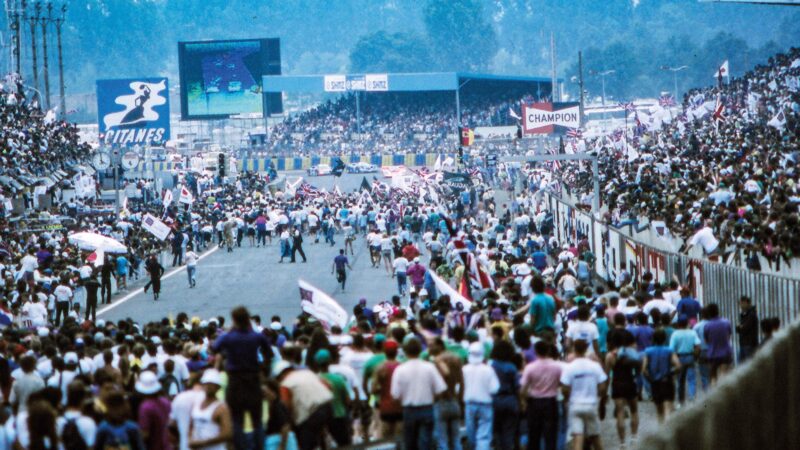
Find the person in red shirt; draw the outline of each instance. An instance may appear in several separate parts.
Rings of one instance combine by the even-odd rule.
[[[408,242],[403,246],[401,251],[403,255],[407,260],[411,261],[420,256],[420,252],[412,242]]]
[[[387,360],[376,370],[373,376],[372,391],[378,398],[378,409],[380,420],[380,437],[384,439],[393,438],[399,435],[402,429],[402,404],[392,396],[390,391],[393,373],[400,363],[396,361],[399,346],[396,340],[387,340],[384,344],[384,352]]]

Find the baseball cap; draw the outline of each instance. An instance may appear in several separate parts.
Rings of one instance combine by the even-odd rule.
[[[67,364],[77,364],[79,361],[78,355],[74,352],[67,352],[64,356],[64,363]]]
[[[318,364],[326,364],[331,362],[332,356],[328,349],[319,349],[314,356],[314,361]]]
[[[474,364],[478,364],[483,362],[484,358],[484,349],[483,345],[479,342],[474,342],[470,344],[469,349],[468,359],[469,363]]]
[[[388,351],[393,350],[395,351],[398,350],[399,346],[398,342],[394,340],[388,340],[384,342],[383,347],[384,351]]]

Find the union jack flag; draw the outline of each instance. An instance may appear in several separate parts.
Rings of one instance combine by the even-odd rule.
[[[310,183],[303,182],[298,189],[299,194],[305,197],[311,198],[315,198],[321,196],[322,194],[321,190],[309,184]]]
[[[612,140],[617,141],[619,141],[623,139],[624,133],[622,129],[618,129],[614,131],[612,135]]]
[[[582,132],[580,129],[576,128],[575,129],[571,129],[566,132],[567,136],[577,139],[581,139],[582,137]]]
[[[549,161],[550,170],[556,172],[561,170],[561,161],[555,160]],[[546,151],[550,154],[555,155],[556,155],[557,151],[551,148]]]
[[[677,104],[672,96],[667,94],[668,95],[663,95],[659,98],[659,102],[660,106],[665,107],[669,107],[674,106]]]
[[[626,111],[626,112],[631,111],[635,111],[636,107],[633,102],[621,102],[617,105]]]
[[[716,104],[713,115],[713,119],[716,121],[726,121],[725,110],[725,106],[720,96],[717,96]]]

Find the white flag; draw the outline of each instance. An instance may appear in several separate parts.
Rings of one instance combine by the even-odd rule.
[[[456,304],[461,303],[463,306],[464,311],[469,311],[471,305],[471,301],[467,299],[434,272],[428,269],[429,274],[433,279],[439,296],[444,295],[448,295],[451,302],[451,306],[455,308]]]
[[[782,108],[767,124],[781,131],[785,128],[786,122],[785,114]]]
[[[521,120],[521,117],[512,109],[514,108],[509,107],[509,113],[510,117],[514,118],[517,120]]]
[[[162,202],[164,206],[165,209],[169,207],[173,200],[173,195],[171,189],[167,189],[164,194]]]
[[[725,60],[723,64],[719,67],[718,71],[714,73],[714,78],[717,78],[721,76],[725,77],[729,77],[730,76],[729,71],[729,61]]]
[[[49,110],[46,114],[43,119],[44,123],[49,124],[53,123],[56,119],[56,108],[54,108]]]
[[[314,317],[318,320],[328,329],[334,325],[343,328],[347,325],[348,317],[346,311],[330,296],[302,279],[298,279],[302,310]]]
[[[435,162],[433,168],[434,171],[438,171],[442,170],[442,163],[441,154],[438,154]]]
[[[179,203],[189,204],[193,204],[193,197],[190,191],[185,186],[181,186],[180,191]]]

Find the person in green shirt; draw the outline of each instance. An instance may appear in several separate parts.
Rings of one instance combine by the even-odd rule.
[[[332,358],[331,352],[324,348],[317,351],[314,356],[314,360],[318,369],[318,373],[323,382],[328,385],[333,395],[332,406],[333,416],[329,430],[330,433],[336,442],[338,446],[343,446],[350,445],[352,441],[351,431],[352,427],[350,421],[348,412],[351,400],[346,380],[342,375],[329,372],[329,368]]]
[[[385,334],[377,333],[373,338],[373,347],[374,355],[365,362],[363,369],[363,388],[364,392],[371,392],[368,385],[375,371],[382,363],[386,361],[386,356],[383,351],[383,347],[386,340]]]
[[[545,285],[544,280],[540,277],[534,277],[531,281],[531,287],[533,294],[529,307],[530,323],[534,330],[534,334],[540,338],[549,342],[553,342],[555,337],[555,323],[556,305],[553,297],[545,293]]]

